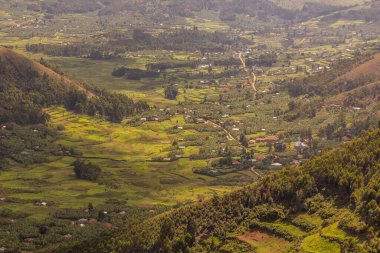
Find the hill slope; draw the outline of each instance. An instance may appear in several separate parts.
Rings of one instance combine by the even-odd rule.
[[[371,77],[376,80],[380,80],[380,53],[377,53],[362,63],[356,66],[352,69],[337,78],[336,81],[343,80],[347,80],[355,81],[364,76]]]
[[[2,64],[1,76],[6,79],[11,80],[19,81],[23,78],[27,78],[26,74],[29,72],[34,72],[40,76],[46,76],[50,79],[57,85],[61,85],[66,87],[75,89],[79,91],[85,92],[88,98],[94,97],[94,94],[90,91],[78,84],[73,82],[65,76],[60,74],[45,66],[40,63],[36,62],[25,57],[11,50],[7,49],[3,47],[0,47],[0,62],[5,62],[5,64]]]
[[[18,124],[28,124],[45,123],[48,117],[42,112],[42,108],[53,105],[63,105],[68,109],[80,113],[85,113],[92,116],[97,115],[103,116],[109,120],[115,122],[121,122],[124,117],[149,108],[146,102],[139,102],[135,103],[125,95],[112,93],[92,87],[84,87],[72,81],[65,76],[56,72],[40,63],[33,61],[10,50],[0,47],[0,110],[2,113],[0,116],[0,123],[5,123],[14,122]],[[47,62],[41,61],[43,63],[48,66]]]
[[[64,250],[60,247],[59,252],[92,252],[254,252],[261,247],[273,252],[274,248],[269,248],[265,243],[281,249],[275,252],[286,252],[297,249],[309,252],[378,252],[380,248],[380,194],[380,129],[376,129],[351,143],[307,162],[301,166],[288,168],[268,176],[257,183],[243,189],[224,196],[217,196],[207,201],[187,206],[170,212],[147,221],[132,229],[128,228],[120,235],[86,243],[74,248]]]

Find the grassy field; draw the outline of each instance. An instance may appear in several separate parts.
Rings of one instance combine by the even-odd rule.
[[[59,143],[82,153],[84,158],[101,167],[103,171],[103,177],[96,183],[76,179],[71,164],[77,158],[73,157],[52,157],[53,161],[48,163],[28,166],[21,166],[15,165],[11,171],[7,171],[1,174],[1,186],[14,192],[7,195],[7,197],[16,199],[14,203],[8,203],[2,206],[15,210],[22,210],[33,215],[32,218],[46,218],[50,212],[64,207],[77,208],[84,208],[90,201],[96,205],[102,204],[108,199],[122,199],[127,200],[128,205],[136,206],[173,205],[205,198],[222,192],[231,191],[235,187],[212,186],[212,178],[192,173],[192,168],[206,166],[208,161],[202,160],[191,160],[185,158],[170,162],[151,162],[152,157],[166,156],[173,140],[178,136],[166,132],[181,121],[181,117],[177,117],[167,121],[159,122],[147,122],[137,127],[133,127],[125,124],[113,124],[108,122],[70,113],[61,108],[48,108],[47,112],[51,117],[50,123],[52,127],[64,126]],[[198,147],[187,147],[184,151],[185,157],[198,152]],[[194,130],[183,130],[182,137],[197,134]],[[42,201],[47,202],[51,208],[36,206],[35,203]]]
[[[340,247],[338,243],[329,241],[329,240],[322,237],[318,234],[315,234],[305,238],[302,242],[301,246],[304,251],[310,253],[340,253]]]

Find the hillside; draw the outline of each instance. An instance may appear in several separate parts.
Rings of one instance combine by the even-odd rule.
[[[294,166],[269,175],[258,182],[243,189],[224,196],[216,196],[212,199],[175,210],[153,218],[132,229],[128,228],[122,233],[109,238],[92,241],[74,248],[64,250],[60,249],[56,252],[87,252],[229,252],[271,252],[277,247],[282,252],[294,250],[305,252],[376,252],[380,250],[379,232],[380,210],[379,188],[380,128],[365,134],[351,143],[306,162],[301,166]]]
[[[379,80],[380,78],[380,53],[376,53],[378,54],[375,54],[371,57],[363,62],[359,64],[345,73],[338,77],[335,81],[356,81],[361,78],[366,77],[367,77],[371,78],[375,80]]]
[[[29,72],[34,72],[40,76],[44,76],[44,75],[57,85],[60,85],[67,88],[72,88],[82,92],[86,93],[87,97],[91,98],[95,96],[94,93],[86,89],[80,85],[73,82],[65,76],[56,72],[49,68],[35,61],[29,59],[13,51],[0,46],[0,62],[6,62],[2,64],[1,77],[9,80],[20,81],[20,78],[24,77],[27,78],[25,71],[26,70]]]
[[[68,109],[78,113],[84,113],[92,116],[97,115],[102,116],[107,119],[114,122],[121,122],[125,116],[131,115],[145,110],[149,107],[146,102],[139,102],[135,103],[125,95],[112,93],[93,87],[85,87],[74,82],[62,74],[56,72],[50,68],[48,63],[42,59],[39,63],[35,62],[8,49],[0,47],[0,66],[1,94],[0,107],[3,113],[0,118],[0,123],[8,123],[12,122],[23,125],[28,124],[45,123],[47,119],[47,115],[42,112],[42,108],[54,105],[63,105]]]
[[[308,3],[314,3],[330,5],[335,6],[352,6],[357,4],[361,4],[365,2],[364,0],[353,0],[349,1],[341,0],[335,0],[331,1],[327,0],[316,0],[318,1],[312,0],[270,0],[273,2],[279,6],[280,6],[287,9],[301,9]]]

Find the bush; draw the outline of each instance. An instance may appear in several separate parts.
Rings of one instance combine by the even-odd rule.
[[[78,179],[83,179],[92,181],[96,181],[98,178],[101,172],[101,171],[100,167],[91,163],[91,162],[86,163],[86,162],[80,160],[76,160],[72,165],[74,166],[74,171]]]

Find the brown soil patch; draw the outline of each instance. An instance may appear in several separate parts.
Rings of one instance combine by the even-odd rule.
[[[256,241],[262,241],[268,238],[269,236],[267,234],[256,231],[252,232],[250,232],[245,234],[238,237],[238,239],[245,242]]]

